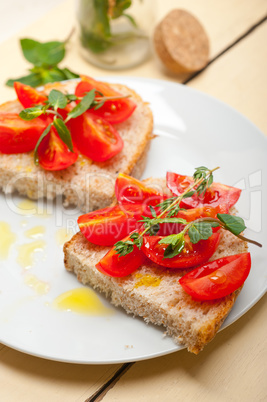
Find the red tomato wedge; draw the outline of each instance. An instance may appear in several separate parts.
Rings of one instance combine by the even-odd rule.
[[[7,154],[11,154],[28,152],[33,150],[40,136],[47,126],[48,122],[40,118],[36,118],[31,121],[26,121],[20,118],[18,114],[12,113],[0,113],[0,152]]]
[[[93,113],[103,118],[112,124],[120,123],[124,121],[130,117],[136,108],[136,104],[132,100],[128,98],[123,98],[121,99],[106,101],[103,106],[96,110],[92,110],[92,114]],[[81,82],[77,85],[75,93],[79,97],[83,96],[88,92],[94,89],[102,94],[107,97],[114,97],[121,96],[121,94],[113,89],[108,85],[104,83],[97,81],[92,78],[85,76],[81,76]],[[101,95],[96,93],[99,98]]]
[[[76,151],[72,152],[68,149],[67,145],[61,140],[53,126],[48,135],[43,139],[38,148],[39,164],[46,170],[55,171],[64,169],[75,163],[78,157],[78,153]]]
[[[187,222],[191,222],[197,219],[204,217],[209,217],[216,218],[218,213],[220,209],[217,207],[214,208],[209,206],[205,206],[203,207],[195,208],[184,210],[180,210],[177,215],[173,217],[185,219]],[[162,223],[164,224],[160,224],[160,229],[157,235],[162,236],[167,236],[172,234],[179,233],[184,227],[184,225],[176,223]],[[213,227],[213,232],[215,232],[220,229],[219,227],[215,227],[214,229]]]
[[[135,271],[145,262],[146,258],[143,252],[135,246],[131,253],[124,256],[119,256],[116,252],[113,246],[110,251],[102,258],[98,264],[96,264],[96,268],[101,272],[106,275],[114,277],[123,277],[128,275]],[[128,236],[123,239],[123,241],[129,241],[131,236]]]
[[[200,266],[183,276],[179,281],[184,290],[195,299],[200,300],[211,300],[223,297],[237,290],[245,281],[249,274],[251,266],[251,260],[250,253],[244,253],[221,258]]]
[[[195,244],[192,244],[186,235],[186,244],[184,248],[181,253],[176,256],[172,258],[164,258],[164,253],[167,247],[167,244],[159,244],[159,241],[164,237],[160,236],[144,236],[144,240],[143,244],[142,249],[145,255],[151,260],[156,263],[165,267],[172,268],[177,268],[184,269],[196,266],[204,263],[208,261],[217,249],[219,243],[220,237],[220,233],[214,233],[211,237],[206,240],[202,240]]]
[[[127,204],[120,207],[118,205],[102,209],[83,215],[78,218],[78,223],[80,230],[87,240],[95,244],[103,246],[109,246],[113,245],[118,241],[125,237],[135,229],[141,227],[141,225],[138,221],[145,212],[142,205],[127,205]]]
[[[74,119],[70,120],[69,125],[73,140],[80,152],[89,158],[97,162],[102,162],[111,158],[120,152],[123,147],[123,141],[115,128],[111,124],[100,117],[95,115],[90,112],[85,112],[84,114]]]
[[[199,196],[195,194],[191,197],[183,199],[181,202],[180,206],[184,208],[195,208],[201,206],[210,206],[218,208],[217,212],[224,213],[228,213],[230,208],[237,202],[241,194],[241,190],[237,188],[218,183],[213,183],[207,190],[204,196]],[[188,187],[194,183],[193,178],[189,176],[185,176],[170,172],[167,172],[167,187],[171,190],[173,194],[178,196],[182,194],[186,189]]]
[[[143,203],[147,206],[149,205],[154,206],[158,204],[168,197],[166,195],[152,188],[145,186],[145,184],[138,180],[132,177],[122,173],[120,173],[116,180],[115,187],[115,191],[116,197],[120,205],[121,204],[128,204]]]
[[[48,99],[46,95],[28,85],[23,84],[19,82],[15,82],[14,84],[14,88],[16,92],[18,99],[24,108],[29,108],[37,104],[41,104],[45,102]]]

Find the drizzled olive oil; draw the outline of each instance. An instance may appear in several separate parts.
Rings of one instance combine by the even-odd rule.
[[[26,231],[25,232],[25,236],[29,238],[34,239],[39,238],[43,236],[45,232],[45,227],[40,225],[38,226],[36,226]]]
[[[101,315],[108,315],[112,314],[112,310],[104,306],[94,291],[88,288],[77,288],[66,292],[60,295],[54,300],[53,305],[56,309],[62,310],[69,311],[80,314],[100,316]]]
[[[17,261],[22,268],[27,269],[31,268],[33,266],[34,262],[34,254],[39,251],[43,251],[46,245],[46,243],[42,240],[37,240],[30,243],[26,243],[18,246],[18,254]]]
[[[57,230],[55,235],[56,237],[56,241],[58,245],[62,246],[63,244],[71,239],[72,235],[66,228],[61,228]]]
[[[12,244],[15,242],[16,238],[16,234],[12,232],[9,224],[5,222],[0,222],[0,260],[8,258],[9,251]]]
[[[49,291],[49,284],[45,282],[40,280],[34,275],[27,274],[24,279],[24,283],[30,287],[39,295],[43,295],[48,293]]]

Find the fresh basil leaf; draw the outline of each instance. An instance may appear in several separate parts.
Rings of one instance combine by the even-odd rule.
[[[195,181],[201,178],[205,178],[207,173],[209,172],[209,169],[208,168],[204,166],[200,166],[200,167],[195,168],[195,171],[193,177]]]
[[[199,242],[201,240],[206,240],[210,237],[211,237],[213,233],[212,230],[212,226],[210,222],[197,222],[191,226],[190,227],[188,231],[188,234],[192,243],[195,244]]]
[[[199,185],[196,190],[199,196],[203,194],[204,195],[206,191],[207,187],[207,181],[205,178]]]
[[[169,210],[169,212],[167,214],[168,217],[172,217],[178,214],[181,209],[180,207],[180,203],[179,203],[175,205]]]
[[[38,148],[43,139],[47,136],[50,131],[51,127],[51,125],[50,123],[41,135],[38,140],[34,150],[34,162],[37,166],[39,165]]]
[[[214,222],[209,222],[212,228],[213,227],[217,227],[221,226],[220,223]]]
[[[194,225],[197,230],[198,230],[201,235],[202,239],[205,240],[212,236],[213,232],[212,231],[212,224],[209,222],[196,222]]]
[[[12,87],[13,87],[14,82],[18,81],[26,85],[31,85],[29,86],[35,87],[39,86],[43,84],[43,81],[41,75],[37,73],[31,73],[31,74],[21,77],[14,79],[10,79],[6,81],[6,85]]]
[[[150,210],[153,217],[156,218],[157,218],[156,212],[153,206],[149,205]]]
[[[189,238],[190,236],[190,241],[194,244],[198,243],[201,239],[201,235],[197,229],[196,229],[194,225],[193,225],[189,228],[188,232]]]
[[[137,232],[133,232],[130,236],[131,239],[135,240],[139,237],[139,233]]]
[[[105,102],[103,101],[98,103],[97,103],[95,107],[94,106],[94,110],[97,110],[103,106]]]
[[[20,40],[22,50],[25,58],[31,63],[35,65],[40,67],[49,66],[51,67],[57,65],[64,58],[65,54],[65,42],[54,41],[48,42],[43,43],[32,39],[25,38]]]
[[[70,111],[66,120],[66,122],[70,120],[71,118],[75,118],[79,116],[85,112],[91,105],[94,100],[95,96],[95,91],[94,89],[89,92],[82,98],[81,102]]]
[[[39,48],[41,44],[41,43],[32,39],[24,38],[26,39],[21,39],[20,42],[23,54],[26,59],[27,60],[31,63],[38,66],[42,64],[39,57]]]
[[[67,99],[70,101],[76,101],[78,98],[76,95],[72,94],[66,94]]]
[[[195,191],[191,191],[183,195],[183,198],[187,198],[192,197],[195,193]]]
[[[102,52],[106,50],[112,46],[112,42],[110,38],[109,39],[110,35],[104,36],[101,34],[95,33],[86,29],[87,28],[81,27],[81,42],[83,47],[85,48],[89,48],[93,53],[97,54]]]
[[[132,25],[136,28],[138,28],[138,26],[134,18],[130,15],[126,13],[121,14],[128,19]]]
[[[246,227],[243,219],[240,217],[227,214],[217,214],[217,218],[222,222],[223,222],[226,228],[227,229],[231,232],[236,235],[238,235],[246,229]]]
[[[131,253],[133,251],[134,247],[133,242],[131,241],[120,241],[115,244],[115,248],[116,254],[119,254],[120,256],[124,256]]]
[[[94,33],[99,36],[103,38],[112,36],[111,35],[111,33],[109,19],[108,13],[109,5],[107,0],[102,1],[96,0],[98,1],[94,1],[95,22],[93,27],[94,29]],[[116,0],[116,2],[118,1],[120,0]],[[113,9],[115,8],[114,6]]]
[[[160,229],[160,225],[157,223],[151,226],[150,227],[148,232],[151,236],[155,236],[158,232]]]
[[[180,238],[184,236],[184,235],[180,233],[178,234],[173,234],[165,237],[159,241],[159,244],[171,244],[172,246],[176,246],[176,245],[179,241]]]
[[[24,109],[19,114],[19,115],[22,119],[28,121],[32,120],[37,117],[43,114],[44,114],[43,105],[38,106]]]
[[[158,208],[164,209],[168,207],[175,201],[177,197],[171,197],[169,198],[168,198],[162,202],[156,205],[156,207],[160,207]]]
[[[39,58],[43,65],[51,66],[55,66],[56,65],[62,61],[65,55],[65,44],[64,42],[54,41],[50,41],[52,42],[40,43],[38,49],[38,54]]]
[[[73,145],[71,136],[70,132],[64,122],[59,118],[55,118],[53,122],[53,124],[55,127],[61,139],[68,147],[71,152],[73,152]]]
[[[116,0],[115,4],[112,10],[112,18],[115,19],[119,17],[123,14],[124,10],[125,10],[131,6],[132,2],[131,0]]]
[[[142,222],[146,224],[148,223],[149,224],[152,222],[156,221],[155,220],[148,217],[142,216],[141,215],[142,219],[140,220],[138,220],[138,222]]]
[[[43,67],[42,67],[41,71],[42,79],[44,84],[51,82],[56,82],[65,80],[65,76],[61,71],[59,68],[55,67],[51,69],[47,69]]]
[[[213,175],[211,174],[208,180],[208,187],[210,187],[212,185],[213,181]]]
[[[143,238],[139,233],[135,232],[130,235],[130,237],[133,241],[134,239],[134,244],[140,249],[141,249],[143,242]]]
[[[56,110],[59,108],[64,109],[66,106],[68,102],[68,100],[66,96],[61,92],[57,90],[53,89],[49,94],[48,99],[49,102],[54,108]]]
[[[79,75],[73,72],[67,68],[63,68],[62,70],[61,68],[61,72],[65,75],[65,79],[72,79],[79,78]]]
[[[185,242],[184,235],[181,233],[175,245],[169,244],[164,253],[164,258],[172,258],[176,256],[181,253],[184,248],[185,244]]]

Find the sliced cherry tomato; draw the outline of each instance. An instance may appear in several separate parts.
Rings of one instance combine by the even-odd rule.
[[[65,143],[61,140],[53,126],[49,133],[42,141],[39,146],[38,150],[39,164],[46,170],[56,171],[64,169],[75,163],[78,157],[78,154],[75,149],[73,153],[70,151]]]
[[[128,98],[123,98],[121,99],[106,101],[103,106],[96,110],[92,110],[91,112],[103,118],[107,121],[113,124],[121,123],[130,117],[136,108],[136,104]],[[82,80],[77,86],[75,92],[76,96],[84,96],[85,94],[93,89],[97,91],[107,97],[114,97],[121,96],[121,94],[113,89],[108,85],[104,83],[97,81],[92,78],[86,76],[82,76],[81,79]],[[100,94],[96,95],[100,97]]]
[[[18,114],[14,113],[0,113],[0,152],[7,154],[21,153],[28,152],[33,150],[39,138],[42,133],[46,128],[49,123],[43,119],[39,118],[34,118],[36,119],[30,121],[26,121],[20,118]]]
[[[152,188],[148,187],[140,181],[132,177],[125,174],[120,173],[116,179],[115,188],[115,193],[119,204],[127,204],[143,203],[147,206],[150,205],[155,206],[168,197],[166,195]]]
[[[199,196],[195,194],[191,197],[183,199],[180,204],[181,207],[190,208],[195,208],[201,206],[211,206],[219,208],[217,212],[224,213],[228,213],[230,208],[237,202],[241,194],[241,190],[237,188],[218,183],[213,183],[207,190],[204,196]],[[167,172],[167,185],[174,195],[180,195],[194,182],[192,177],[180,175],[172,172]]]
[[[29,108],[34,105],[43,103],[48,99],[46,95],[32,87],[28,85],[26,85],[16,81],[14,84],[14,88],[16,92],[18,99],[24,108]]]
[[[223,297],[237,290],[245,281],[249,274],[251,266],[251,260],[250,253],[244,253],[221,258],[200,266],[183,276],[179,281],[184,290],[195,299],[202,300],[211,300]]]
[[[146,258],[143,252],[136,247],[138,246],[134,246],[134,248],[131,253],[124,256],[119,256],[116,252],[115,247],[112,247],[110,251],[102,258],[98,264],[96,264],[96,268],[101,272],[106,275],[114,277],[123,277],[128,275],[135,271],[145,262]],[[128,236],[122,240],[125,241],[129,241],[131,236]]]
[[[181,253],[176,256],[172,258],[164,258],[164,253],[167,247],[167,244],[159,244],[159,241],[164,237],[160,236],[144,236],[144,239],[142,249],[146,256],[154,262],[165,267],[172,268],[178,268],[183,269],[196,266],[204,263],[208,261],[217,249],[219,243],[220,237],[220,233],[214,233],[211,237],[206,240],[202,240],[195,244],[192,244],[186,235],[186,243],[184,248]]]
[[[111,124],[100,117],[95,115],[90,112],[85,112],[84,114],[74,119],[70,120],[69,125],[72,135],[72,137],[79,151],[84,155],[95,161],[100,162],[106,161],[120,152],[123,147],[123,141],[115,128]]]
[[[126,205],[120,206],[115,206],[102,209],[83,215],[78,218],[78,223],[80,230],[85,237],[91,242],[98,245],[107,246],[113,245],[137,228],[141,228],[141,224],[138,222],[146,212],[142,205]]]
[[[173,217],[185,219],[187,222],[191,222],[197,219],[204,217],[208,217],[217,218],[217,213],[221,210],[217,207],[214,208],[209,206],[205,206],[203,207],[195,208],[184,210],[180,210],[177,215],[173,216]],[[173,234],[178,233],[184,228],[184,225],[176,223],[162,223],[164,224],[160,224],[160,229],[157,235],[161,236],[165,236]],[[220,227],[215,227],[214,229],[213,227],[213,232],[219,231]]]

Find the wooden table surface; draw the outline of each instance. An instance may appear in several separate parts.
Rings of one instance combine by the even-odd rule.
[[[266,337],[267,331],[267,299],[266,294],[252,309],[236,322],[218,334],[214,340],[197,357],[184,350],[165,356],[142,362],[110,365],[79,365],[50,361],[30,356],[0,345],[0,401],[7,401],[104,401],[195,401],[267,401],[267,384],[265,372],[267,357]],[[145,63],[135,68],[119,72],[104,71],[89,65],[80,57],[74,38],[71,44],[64,64],[72,70],[95,76],[113,75],[118,77],[118,83],[121,75],[155,78],[180,82],[209,94],[236,108],[253,122],[267,135],[266,95],[267,91],[267,5],[266,0],[157,0],[155,20],[158,20],[173,8],[185,8],[198,17],[207,30],[211,43],[211,56],[209,65],[205,70],[193,77],[188,77],[183,80],[165,73],[153,56]],[[22,37],[31,37],[42,40],[64,39],[75,22],[74,5],[73,1],[65,1],[32,25],[0,45],[1,62],[0,69],[1,88],[0,103],[13,97],[12,91],[3,84],[7,78],[21,76],[29,64],[22,58],[17,40]]]

